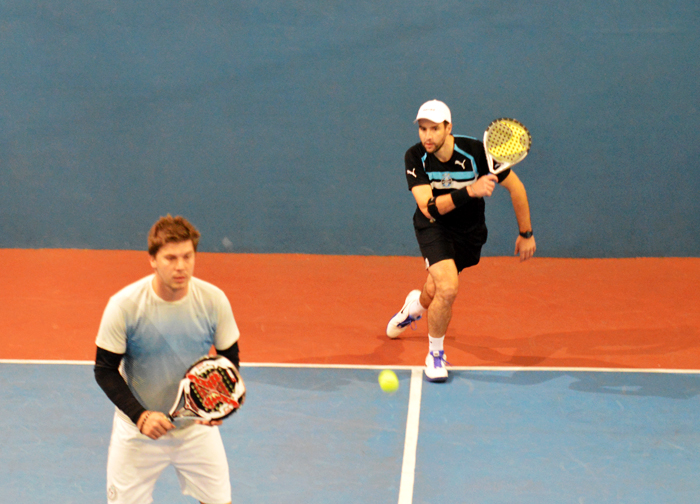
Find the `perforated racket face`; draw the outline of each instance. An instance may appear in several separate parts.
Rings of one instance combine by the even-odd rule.
[[[213,419],[223,418],[231,413],[240,406],[239,402],[233,397],[236,391],[236,384],[235,377],[231,376],[225,369],[217,368],[207,370],[203,373],[190,373],[186,376],[190,381],[190,397],[195,406],[200,410],[204,411]]]
[[[187,410],[196,416],[209,420],[223,419],[237,410],[240,406],[241,399],[245,394],[245,385],[236,368],[226,359],[222,357],[202,359],[190,368],[185,376],[185,386],[183,391],[184,399],[184,408],[171,416],[190,416],[183,410]]]
[[[531,146],[531,137],[529,132],[526,127],[514,119],[502,118],[492,122],[486,130],[484,143],[487,151],[495,160],[501,163],[515,164],[521,161],[528,153]]]

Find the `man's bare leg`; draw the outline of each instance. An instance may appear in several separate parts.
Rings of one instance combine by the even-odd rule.
[[[426,376],[431,381],[443,381],[447,379],[447,371],[445,367],[444,350],[443,346],[444,338],[452,316],[452,306],[457,296],[459,283],[457,267],[452,259],[441,261],[429,267],[429,275],[421,293],[420,303],[424,306],[428,306],[429,353],[426,359]]]

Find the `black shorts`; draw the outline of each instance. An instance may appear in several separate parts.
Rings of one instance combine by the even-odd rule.
[[[425,259],[427,267],[445,259],[453,259],[459,272],[466,268],[476,265],[480,259],[482,246],[486,243],[488,233],[485,223],[478,224],[466,230],[455,231],[438,223],[433,223],[426,226],[414,226],[416,236],[422,255]]]

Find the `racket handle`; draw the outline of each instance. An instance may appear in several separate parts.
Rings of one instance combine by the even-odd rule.
[[[489,167],[489,171],[493,174],[498,174],[512,167],[514,165],[511,163],[494,163],[492,159],[490,159]]]

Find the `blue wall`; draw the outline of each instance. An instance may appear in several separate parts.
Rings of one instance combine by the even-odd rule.
[[[0,248],[39,248],[144,249],[148,227],[167,212],[188,216],[203,232],[202,251],[417,255],[411,220],[414,204],[403,175],[403,152],[418,139],[413,120],[419,104],[437,97],[451,105],[455,133],[479,136],[493,117],[514,116],[531,128],[533,151],[517,171],[528,189],[540,255],[560,257],[697,256],[700,249],[699,161],[700,4],[695,0],[615,1],[514,0],[374,1],[352,0],[187,1],[1,0],[0,5]],[[505,189],[500,189],[487,205],[490,238],[485,255],[511,255],[517,228]]]

